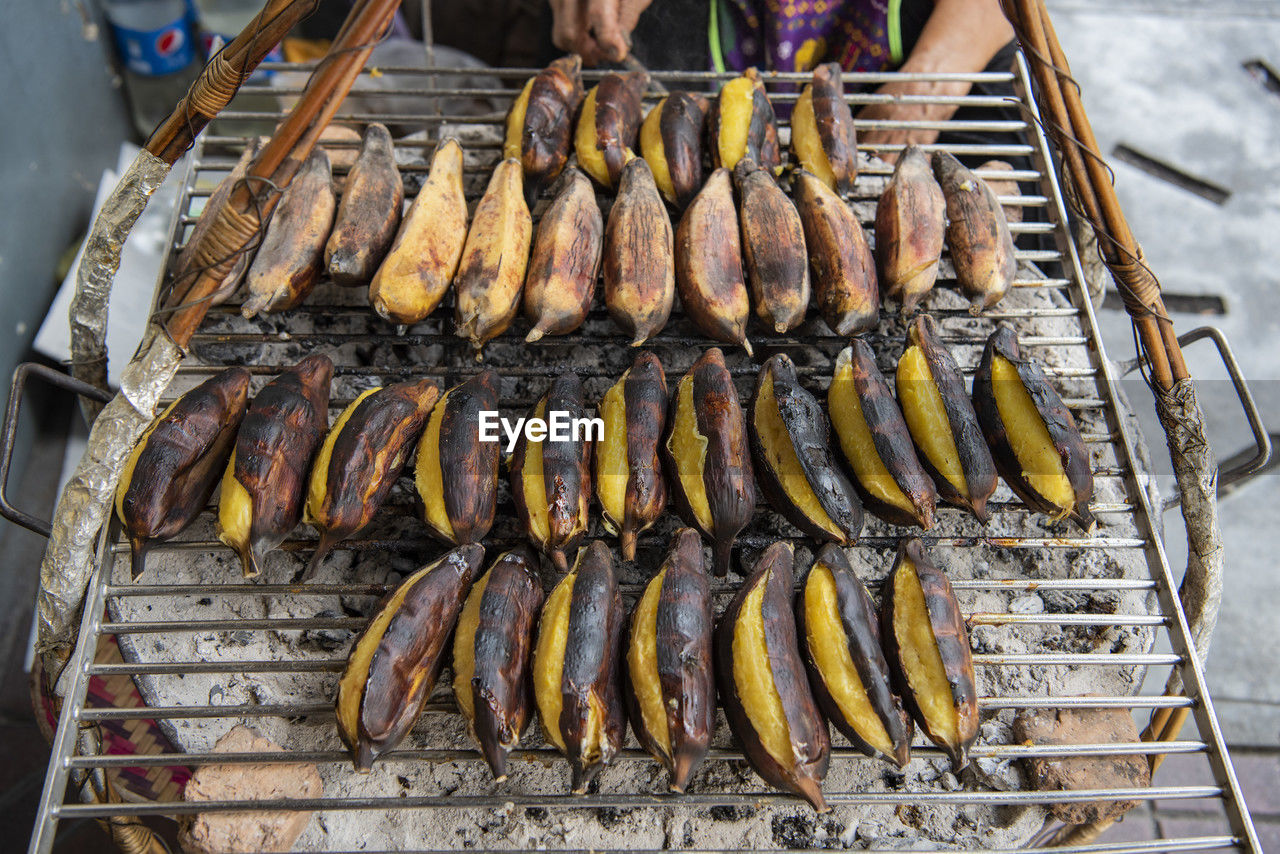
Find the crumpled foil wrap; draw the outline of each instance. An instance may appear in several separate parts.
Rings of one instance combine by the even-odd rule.
[[[1217,622],[1223,589],[1224,557],[1222,537],[1218,519],[1217,496],[1218,464],[1205,435],[1203,414],[1199,405],[1193,381],[1188,378],[1177,382],[1168,392],[1155,388],[1156,410],[1165,432],[1181,498],[1181,508],[1188,535],[1188,564],[1179,591],[1190,629],[1197,657],[1203,663]],[[1166,694],[1177,695],[1183,694],[1183,682],[1179,668],[1175,668],[1166,685]]]
[[[111,288],[120,263],[121,251],[125,241],[155,190],[163,183],[171,168],[169,163],[143,149],[121,178],[103,205],[92,226],[77,273],[75,293],[70,307],[71,375],[104,390],[108,389],[107,358],[105,339]],[[103,405],[83,398],[81,407],[91,424]]]
[[[116,486],[128,455],[154,416],[155,405],[172,379],[184,354],[167,335],[153,325],[139,350],[122,375],[120,392],[105,406],[91,428],[86,449],[58,503],[52,523],[52,531],[40,570],[40,588],[37,601],[37,648],[47,677],[56,681],[55,689],[59,697],[65,697],[64,666],[76,643],[83,601],[96,561],[96,546],[102,526],[109,520]]]

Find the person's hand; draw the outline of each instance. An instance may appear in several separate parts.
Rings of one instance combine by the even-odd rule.
[[[955,113],[957,106],[953,104],[902,102],[884,102],[864,106],[858,113],[857,118],[863,120],[913,121],[935,123],[947,121]],[[919,128],[884,128],[861,131],[858,136],[859,143],[871,145],[924,145],[934,143],[941,132],[937,129]],[[875,94],[898,96],[931,96],[965,94],[969,87],[964,83],[905,81],[895,81],[881,85]],[[900,152],[896,151],[877,151],[879,158],[891,164],[895,164]],[[958,86],[960,91],[952,91]]]
[[[587,65],[596,65],[603,61],[620,62],[630,53],[631,34],[641,14],[652,0],[550,0],[553,16],[553,42],[559,49],[579,53]]]

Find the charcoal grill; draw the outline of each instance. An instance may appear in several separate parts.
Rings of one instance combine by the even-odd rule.
[[[1033,790],[1015,769],[1013,785],[965,787],[911,776],[858,788],[825,787],[843,828],[868,816],[966,809],[1037,816],[1047,803],[1126,800],[1194,805],[1218,825],[1212,834],[1064,848],[1072,851],[1260,850],[1213,709],[1165,550],[1145,451],[1118,384],[1121,371],[1104,350],[1046,135],[1031,91],[1029,66],[1021,53],[1012,72],[959,75],[850,74],[847,80],[868,85],[899,79],[1014,82],[1024,118],[1011,121],[859,122],[859,127],[918,127],[999,133],[999,143],[931,146],[985,158],[1029,156],[1033,169],[979,175],[1015,180],[1023,192],[1002,202],[1040,214],[1013,226],[1014,235],[1051,235],[1057,249],[1021,249],[1013,295],[978,321],[969,317],[947,269],[927,305],[968,375],[995,321],[1010,320],[1082,422],[1099,489],[1092,508],[1103,524],[1093,537],[1032,515],[1001,485],[987,530],[952,509],[940,509],[941,525],[922,537],[941,566],[979,556],[987,568],[957,574],[955,584],[971,628],[994,626],[1020,640],[1018,651],[978,648],[976,656],[984,721],[1022,709],[1111,708],[1134,710],[1142,724],[1151,711],[1189,709],[1197,725],[1180,740],[1043,747],[1012,743],[1006,728],[985,729],[971,755],[993,774],[1009,760],[1068,755],[1187,755],[1210,768],[1215,784],[1045,792]],[[416,520],[411,489],[403,482],[369,531],[342,544],[328,565],[342,566],[303,588],[290,581],[316,544],[314,532],[301,527],[270,560],[262,580],[243,581],[233,555],[214,538],[210,510],[177,541],[155,546],[145,575],[131,582],[127,547],[113,519],[101,535],[30,850],[49,852],[60,827],[77,819],[253,810],[302,810],[329,818],[358,813],[373,826],[394,816],[474,824],[496,812],[524,820],[531,808],[565,816],[704,821],[710,808],[733,808],[764,835],[742,837],[777,842],[776,819],[807,815],[805,808],[745,773],[722,720],[708,765],[685,796],[667,795],[652,777],[605,774],[598,791],[572,797],[564,786],[522,789],[518,771],[505,786],[416,787],[393,793],[373,782],[309,800],[186,803],[180,800],[63,803],[70,778],[131,767],[314,763],[333,779],[356,779],[334,731],[331,700],[351,633],[391,579],[369,580],[368,566],[410,566],[442,551]],[[305,354],[323,348],[338,364],[332,406],[338,411],[373,379],[432,376],[446,386],[489,366],[502,375],[502,413],[524,414],[563,364],[581,373],[593,403],[630,363],[632,353],[598,304],[581,331],[525,345],[523,320],[487,347],[482,367],[453,333],[449,302],[421,324],[397,329],[369,311],[364,293],[322,283],[301,308],[267,319],[242,320],[236,301],[211,310],[164,402],[231,362],[249,367],[257,387]],[[366,92],[363,103],[416,97],[425,110],[402,112],[346,106],[337,121],[352,124],[375,120],[427,129],[426,137],[396,140],[409,196],[421,180],[433,141],[443,128],[467,125],[467,195],[475,201],[500,153],[500,123],[518,84],[536,69],[485,69],[502,87],[438,88],[450,68],[383,68],[399,85]],[[282,115],[232,104],[195,146],[172,227],[171,262],[218,177],[230,168],[252,134]],[[433,720],[456,718],[445,675],[415,735],[379,762],[383,775],[450,766],[479,778],[484,764],[457,727],[455,737],[441,737]],[[802,327],[783,337],[756,332],[757,361],[775,351],[792,354],[806,387],[821,395],[842,342],[812,314]],[[93,723],[155,718],[182,751],[109,757],[80,735]],[[298,699],[220,702],[185,696],[170,683],[235,677],[243,682],[281,676],[301,687]],[[674,380],[709,345],[676,310],[666,330],[650,343]],[[852,556],[857,571],[875,587],[903,530],[871,519]],[[90,676],[132,675],[150,705],[137,708],[94,708],[85,700]],[[213,754],[207,747],[216,732],[238,722],[270,728],[280,753]],[[624,594],[630,604],[657,562],[675,522],[670,518],[641,540],[638,561],[624,568]],[[812,546],[764,507],[740,540],[739,558],[783,537]],[[867,226],[888,166],[868,161],[850,198]],[[564,764],[531,730],[513,760],[547,775],[566,771]],[[887,315],[871,339],[883,369],[891,367],[901,349],[902,325]],[[712,73],[654,73],[654,81],[671,88],[713,89],[730,76]],[[503,492],[488,555],[518,540],[509,496]],[[289,97],[288,74],[308,67],[276,63],[274,83],[242,86],[244,96]],[[215,655],[164,655],[156,640],[210,638]],[[477,117],[444,113],[439,96],[490,100],[495,108]],[[1160,694],[1159,679],[1142,677],[1149,669],[1173,667],[1183,676],[1185,696]],[[776,103],[790,102],[803,75],[762,75]],[[745,396],[759,363],[732,351],[729,366]],[[1005,98],[975,95],[909,99],[974,107],[1005,105]],[[836,736],[832,771],[870,763]],[[118,639],[124,663],[95,663],[94,652],[104,635]],[[288,605],[303,597],[356,605],[314,615]],[[260,614],[204,616],[228,602],[261,602]],[[1031,595],[1076,606],[1027,612],[1010,604]],[[304,639],[278,645],[279,656],[253,655],[259,635]],[[912,766],[940,764],[941,752],[916,738]],[[630,739],[616,767],[654,764]],[[288,734],[327,733],[327,745],[299,747]],[[1035,826],[998,845],[1004,849],[1035,845]],[[657,847],[624,836],[593,848]],[[722,608],[737,579],[712,584]],[[1040,556],[1055,567],[1033,576],[1024,569]],[[541,845],[575,847],[575,839],[545,836]],[[943,848],[965,843],[958,836],[923,840]],[[213,569],[195,579],[185,570],[198,562]],[[879,95],[850,95],[855,110]],[[1000,686],[1039,685],[1034,691],[1000,690]],[[592,536],[603,535],[593,507]],[[316,652],[307,639],[328,639]]]

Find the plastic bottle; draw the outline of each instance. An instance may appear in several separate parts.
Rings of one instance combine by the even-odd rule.
[[[198,17],[200,43],[206,57],[212,56],[222,45],[232,40],[258,16],[264,6],[261,0],[195,0]],[[283,62],[283,50],[277,45],[264,57],[263,62]],[[256,85],[270,80],[270,72],[258,71],[250,79]]]
[[[188,0],[104,0],[105,12],[120,56],[134,124],[143,137],[148,136],[157,125],[170,114],[201,70],[202,63],[195,49]]]

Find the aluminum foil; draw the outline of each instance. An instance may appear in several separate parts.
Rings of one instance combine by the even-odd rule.
[[[121,251],[125,241],[155,190],[162,185],[172,166],[144,149],[139,153],[103,205],[91,228],[77,273],[76,288],[70,309],[72,376],[107,390],[107,355],[105,342],[110,291],[119,266]],[[82,403],[88,421],[92,422],[101,405],[85,399]]]
[[[1203,414],[1199,406],[1193,381],[1189,378],[1177,382],[1168,393],[1157,389],[1155,395],[1157,413],[1164,428],[1180,492],[1182,512],[1188,535],[1188,564],[1179,592],[1191,632],[1196,654],[1203,664],[1218,617],[1223,587],[1224,558],[1222,537],[1218,519],[1217,496],[1218,464],[1205,435]],[[1166,685],[1166,694],[1177,695],[1184,693],[1180,669],[1175,668]]]
[[[55,690],[63,697],[69,680],[63,680],[63,667],[76,643],[82,606],[94,567],[98,537],[112,510],[115,488],[129,452],[153,418],[155,406],[172,379],[184,354],[159,328],[152,326],[142,346],[123,374],[120,392],[106,405],[92,427],[85,452],[63,492],[54,515],[51,534],[40,570],[41,581],[37,604],[37,646],[46,674],[57,682]]]

